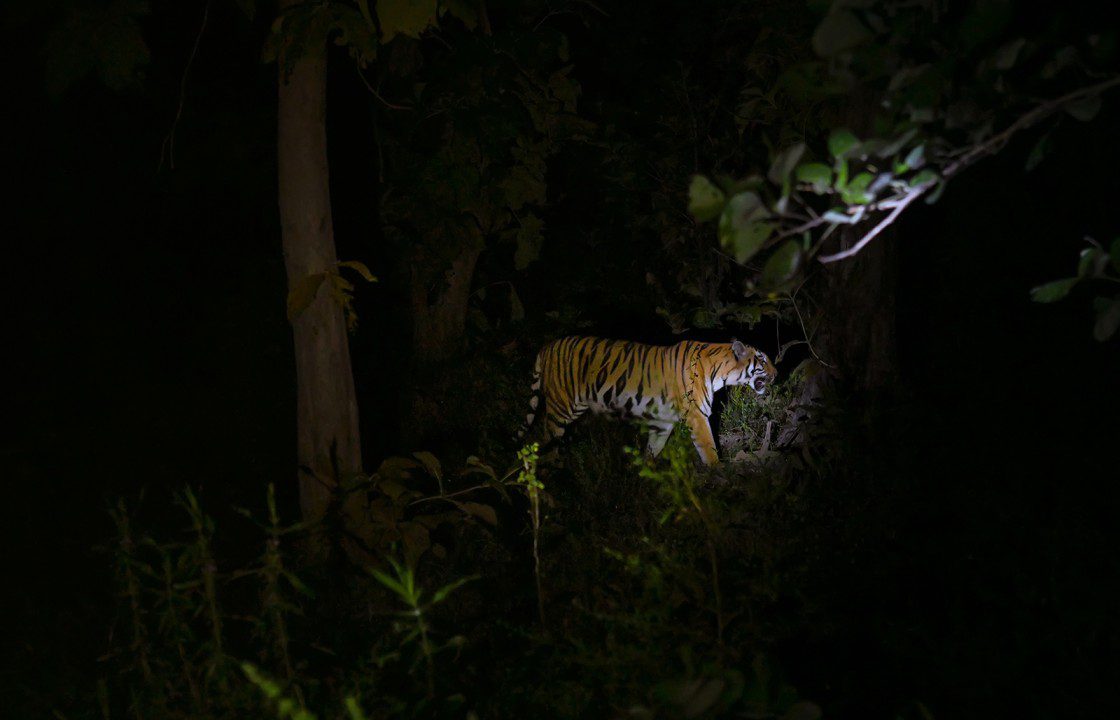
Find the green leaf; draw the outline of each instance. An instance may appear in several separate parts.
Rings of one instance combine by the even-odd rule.
[[[439,603],[446,599],[450,594],[467,583],[476,580],[480,576],[474,575],[458,579],[440,588],[434,593],[430,604],[434,605]]]
[[[798,143],[785,149],[776,156],[767,174],[768,179],[774,184],[780,186],[784,185],[799,162],[806,149],[805,143]]]
[[[1076,119],[1085,122],[1092,120],[1100,110],[1101,104],[1101,99],[1099,95],[1090,95],[1070,102],[1065,105],[1066,112]]]
[[[1098,311],[1094,327],[1094,338],[1102,342],[1107,340],[1112,337],[1120,326],[1120,296],[1112,300],[1110,304]]]
[[[407,599],[411,596],[406,588],[396,579],[379,570],[370,568],[370,572],[380,583],[403,599]]]
[[[835,158],[845,158],[849,152],[860,144],[859,139],[849,130],[841,128],[833,131],[830,135],[828,141],[828,146],[831,156]]]
[[[688,210],[699,222],[708,221],[720,215],[724,208],[725,196],[720,189],[704,176],[694,175],[689,187],[689,199]]]
[[[823,194],[829,190],[832,184],[833,175],[831,168],[822,163],[814,162],[798,166],[795,172],[795,178],[800,182],[810,183],[813,187],[813,191],[818,194]]]
[[[719,221],[718,234],[722,248],[734,250],[737,262],[744,263],[759,251],[770,235],[773,226],[765,220],[770,216],[768,211],[757,194],[750,191],[735,194],[726,204]]]
[[[248,679],[255,685],[270,699],[277,699],[281,694],[281,690],[278,684],[269,678],[251,663],[246,662],[242,662],[241,665],[242,670]]]
[[[418,451],[413,453],[413,457],[420,461],[430,476],[437,479],[443,479],[441,462],[431,452],[425,451]]]
[[[871,201],[872,195],[868,192],[868,188],[874,178],[873,174],[866,172],[861,172],[852,179],[843,190],[841,194],[844,201],[849,204],[865,204]]]
[[[919,144],[910,150],[903,162],[907,169],[918,169],[925,163],[924,151],[925,147],[924,144]]]
[[[762,271],[762,283],[769,288],[777,287],[791,279],[797,272],[801,263],[801,253],[800,244],[795,240],[790,240],[785,243],[773,254],[769,257]]]
[[[769,238],[773,228],[771,223],[763,221],[757,221],[737,230],[734,239],[734,252],[737,263],[743,264],[758,252]]]
[[[1031,297],[1034,302],[1043,303],[1050,303],[1064,298],[1078,281],[1078,278],[1068,278],[1050,282],[1034,288],[1031,291]]]
[[[934,182],[938,177],[937,173],[929,169],[921,171],[909,179],[908,183],[909,187],[916,187]]]
[[[836,173],[834,184],[835,189],[839,191],[843,190],[847,185],[848,179],[849,165],[847,159],[837,159],[834,163],[834,169]]]
[[[731,315],[735,322],[752,327],[760,321],[762,316],[762,308],[757,305],[748,305],[735,308]]]
[[[283,571],[283,575],[295,590],[304,595],[311,598],[315,598],[315,594],[298,576],[287,570]]]
[[[437,23],[437,0],[377,0],[376,11],[382,33],[382,42],[387,42],[399,34],[417,38],[427,29]]]
[[[347,695],[344,699],[344,706],[350,720],[368,720],[357,698],[351,695]]]
[[[834,8],[821,22],[816,29],[812,38],[812,45],[815,52],[822,57],[829,57],[852,48],[868,39],[872,36],[870,30],[852,13],[846,10]]]

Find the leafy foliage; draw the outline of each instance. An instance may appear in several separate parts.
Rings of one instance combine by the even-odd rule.
[[[784,291],[808,258],[828,262],[849,258],[886,228],[916,199],[936,202],[947,180],[978,160],[1002,148],[1011,136],[1064,110],[1079,121],[1091,121],[1100,108],[1100,95],[1120,83],[1113,49],[1100,51],[1101,37],[1093,33],[1074,46],[1016,36],[1000,38],[1008,23],[1011,4],[980,4],[962,18],[943,17],[935,4],[834,3],[816,28],[811,45],[821,59],[793,66],[785,78],[825,72],[834,79],[824,96],[787,85],[801,103],[815,107],[822,99],[835,106],[853,95],[864,97],[875,114],[860,121],[865,127],[862,138],[847,127],[821,127],[775,153],[763,186],[749,175],[737,192],[728,194],[722,215],[719,210],[720,199],[701,201],[698,194],[711,183],[695,178],[689,207],[698,222],[720,216],[718,235],[721,246],[743,264],[762,250],[773,250],[757,281],[765,291]],[[825,253],[825,242],[842,226],[857,226],[861,235],[852,247]],[[1027,163],[1036,166],[1046,145],[1039,143]],[[1055,98],[1040,104],[1035,98],[1041,94]]]
[[[401,88],[416,99],[411,111],[385,115],[382,142],[385,161],[385,179],[390,188],[382,205],[389,238],[415,249],[416,263],[437,276],[463,249],[490,247],[512,249],[515,268],[524,269],[539,256],[544,231],[539,209],[545,204],[547,160],[566,142],[586,131],[588,124],[574,114],[579,88],[566,64],[559,35],[535,45],[525,45],[508,36],[486,37],[462,32],[451,34],[456,50],[423,52],[412,42],[396,43],[378,82]]]
[[[1075,286],[1082,284],[1091,284],[1099,287],[1107,283],[1120,283],[1120,238],[1114,239],[1108,251],[1089,238],[1090,246],[1081,252],[1076,276],[1052,281],[1037,287],[1031,291],[1031,297],[1037,303],[1051,303],[1065,298]],[[1106,341],[1115,335],[1120,326],[1120,294],[1114,297],[1098,296],[1094,299],[1093,307],[1096,316],[1092,335],[1099,341]]]

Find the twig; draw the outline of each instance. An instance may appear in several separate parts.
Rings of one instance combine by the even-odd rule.
[[[202,20],[180,82],[179,100],[175,116],[168,134],[161,145],[160,160],[157,170],[157,174],[162,167],[165,154],[168,158],[170,170],[174,170],[174,149],[175,133],[185,105],[185,97],[188,78],[191,67],[196,56],[207,24],[208,16],[212,0],[207,0],[204,10]]]
[[[891,212],[872,229],[851,247],[836,253],[817,257],[821,263],[832,263],[850,257],[856,254],[887,227],[893,223],[906,207],[936,183],[931,181],[911,189],[906,196],[901,199]]]
[[[369,82],[362,73],[360,67],[355,66],[358,76],[369,91],[375,98],[389,109],[398,110],[414,110],[413,106],[398,105],[385,100]]]
[[[796,292],[790,294],[789,298],[792,305],[798,318],[805,340],[803,341],[807,346],[811,354],[816,361],[822,365],[831,369],[834,366],[824,361],[816,352],[811,341],[811,337],[807,330],[806,326],[795,297]],[[779,358],[784,354],[785,348],[780,346],[779,351]],[[798,291],[801,289],[799,285]]]
[[[812,229],[826,222],[822,215],[793,228],[780,232],[773,238],[773,242],[795,235],[799,235],[804,232]]]
[[[492,485],[483,484],[470,487],[452,493],[423,497],[409,503],[409,506],[429,501],[444,500],[455,503],[451,498],[478,490],[483,489],[493,489]]]

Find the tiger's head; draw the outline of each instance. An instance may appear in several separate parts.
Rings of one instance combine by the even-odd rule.
[[[777,375],[777,370],[764,353],[737,340],[733,339],[730,345],[731,352],[735,359],[735,366],[728,374],[727,385],[748,385],[759,395],[764,394],[768,385],[772,384]]]

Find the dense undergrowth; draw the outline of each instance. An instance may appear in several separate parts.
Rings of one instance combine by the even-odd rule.
[[[821,643],[842,629],[844,573],[893,529],[883,499],[869,504],[867,468],[841,471],[827,458],[770,449],[793,393],[780,387],[766,398],[731,392],[722,412],[722,444],[730,461],[713,470],[700,467],[686,431],[679,429],[658,460],[630,447],[642,433],[622,424],[589,417],[560,452],[561,462],[540,462],[532,445],[504,467],[471,457],[451,468],[429,453],[385,460],[376,472],[349,485],[369,499],[375,547],[368,563],[348,561],[337,548],[327,563],[306,552],[312,537],[340,535],[330,526],[308,527],[283,517],[271,485],[255,509],[212,508],[188,488],[179,494],[172,514],[159,499],[119,503],[112,513],[117,535],[110,548],[119,599],[90,717],[373,717],[740,717],[808,720],[820,716],[822,699],[801,687],[806,643]],[[905,697],[880,699],[903,716],[920,717],[921,705]]]

